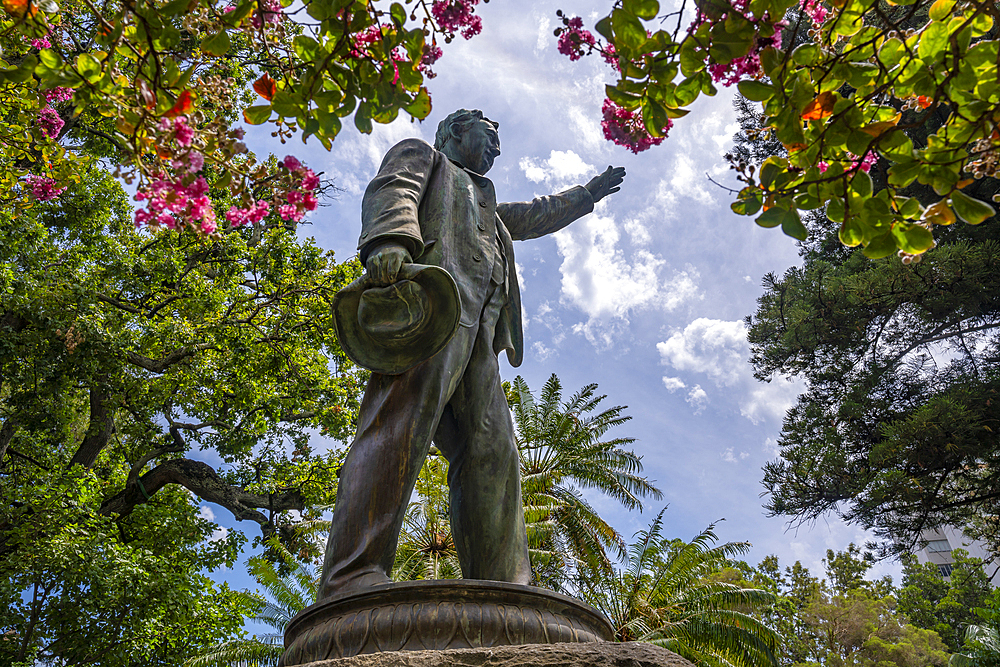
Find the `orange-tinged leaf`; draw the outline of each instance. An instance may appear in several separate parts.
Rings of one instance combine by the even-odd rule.
[[[156,98],[145,79],[137,79],[137,85],[140,96],[145,106],[149,110],[154,110],[156,103]]]
[[[889,120],[872,123],[862,129],[862,131],[874,137],[878,137],[890,129],[896,126],[901,118],[901,113],[897,113],[893,118]]]
[[[933,99],[923,95],[917,96],[917,104],[923,109],[927,109],[933,103]]]
[[[16,18],[24,18],[26,14],[29,18],[37,13],[37,7],[29,0],[3,0],[3,8],[7,14]]]
[[[974,183],[976,179],[965,179],[960,181],[956,184],[956,188],[963,189]]]
[[[773,193],[766,198],[761,211],[766,211],[774,206],[774,198]]]
[[[266,71],[261,77],[254,82],[253,89],[263,98],[270,103],[276,93],[276,83]]]
[[[166,114],[166,116],[172,118],[181,115],[185,115],[189,113],[193,110],[193,96],[190,90],[185,90],[179,95],[176,103]]]
[[[826,117],[832,114],[836,99],[834,92],[826,91],[821,93],[811,102],[806,106],[801,115],[804,120],[818,120]]]
[[[956,221],[956,217],[954,213],[948,206],[945,200],[941,200],[927,207],[924,212],[923,219],[935,224],[950,225]]]
[[[807,145],[803,143],[793,143],[789,144],[782,144],[789,153],[793,153],[807,148]]]

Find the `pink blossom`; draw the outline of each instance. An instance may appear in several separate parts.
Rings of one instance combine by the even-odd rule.
[[[71,100],[73,96],[73,91],[71,88],[63,87],[55,87],[44,91],[44,95],[47,103],[51,104],[55,102],[62,102]]]
[[[306,169],[302,178],[302,187],[307,190],[316,190],[320,185],[320,178],[310,169]]]
[[[204,177],[198,177],[185,185],[184,180],[175,180],[163,174],[158,174],[144,187],[139,189],[135,196],[136,201],[147,201],[145,210],[140,209],[135,212],[135,222],[138,227],[144,224],[149,226],[176,229],[185,224],[203,234],[212,234],[216,229],[216,219],[211,200],[207,197],[208,185]]]
[[[299,204],[302,200],[302,193],[293,190],[286,194],[286,199],[288,204],[295,205]]]
[[[877,160],[877,156],[869,150],[862,159],[852,153],[848,153],[848,157],[852,160],[852,167],[868,173]]]
[[[819,168],[820,173],[825,173],[829,167],[828,163],[824,161],[821,161],[817,163],[818,170]]]
[[[294,156],[289,155],[284,158],[282,163],[285,168],[292,172],[297,171],[302,168],[301,162]]]
[[[318,201],[315,196],[311,193],[308,192],[303,195],[302,199],[302,203],[304,210],[311,211],[315,210],[318,204]]]
[[[559,52],[569,57],[572,62],[578,60],[584,55],[597,43],[593,34],[583,28],[583,23],[581,17],[574,17],[567,20],[567,26],[559,37],[557,47]]]
[[[804,13],[810,17],[814,25],[818,26],[823,24],[828,14],[828,9],[824,7],[820,0],[800,0],[800,6]]]
[[[25,179],[27,186],[31,189],[32,195],[37,201],[51,201],[57,197],[67,189],[65,187],[61,188],[56,187],[56,181],[51,178],[32,174],[28,174]]]
[[[302,210],[293,205],[286,204],[278,207],[278,213],[283,220],[289,220],[297,222],[301,220],[302,216]]]
[[[187,170],[193,173],[200,171],[204,165],[204,157],[201,152],[192,149],[186,154],[187,160]]]
[[[430,68],[443,54],[442,49],[435,44],[424,44],[421,60],[417,68],[427,77],[432,78],[436,77],[436,73]]]
[[[606,99],[602,107],[603,118],[602,125],[605,138],[627,148],[636,154],[656,145],[662,143],[672,125],[672,121],[668,119],[666,125],[662,131],[663,137],[653,137],[646,130],[639,113],[627,110]]]
[[[234,138],[238,140],[243,140],[245,136],[245,130],[242,128],[235,128],[231,133]]]
[[[189,146],[192,142],[194,135],[194,129],[187,124],[187,118],[184,116],[178,116],[174,121],[173,128],[175,141],[181,146]]]
[[[274,24],[279,23],[282,17],[283,8],[279,0],[258,0],[258,9],[253,15],[252,21],[253,27],[258,29],[262,28],[265,23]]]
[[[438,25],[443,32],[453,35],[461,30],[461,34],[465,39],[469,39],[481,32],[482,23],[480,17],[474,14],[474,7],[479,4],[479,0],[436,0],[432,5],[431,12]]]
[[[249,224],[255,224],[259,222],[268,214],[270,206],[267,201],[258,201],[243,209],[233,205],[226,214],[226,220],[234,227],[238,227]]]
[[[30,44],[33,49],[39,50],[51,48],[51,43],[48,38],[48,35],[43,36],[43,37],[30,40]]]
[[[43,133],[50,139],[57,139],[64,125],[64,122],[56,110],[49,106],[47,106],[38,113],[37,121]]]

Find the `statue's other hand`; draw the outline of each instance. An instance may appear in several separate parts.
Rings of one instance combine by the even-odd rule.
[[[610,166],[601,174],[595,177],[584,186],[590,193],[595,203],[610,194],[618,192],[626,174],[624,167],[615,167]]]
[[[403,245],[395,242],[389,241],[378,246],[369,253],[366,263],[366,268],[369,280],[374,285],[380,287],[386,286],[396,282],[397,275],[403,264],[413,262],[410,253]]]

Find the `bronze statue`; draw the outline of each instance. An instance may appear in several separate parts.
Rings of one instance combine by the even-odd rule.
[[[500,153],[497,125],[478,111],[458,110],[439,124],[433,148],[419,139],[407,139],[390,149],[364,196],[359,254],[367,272],[339,306],[348,325],[338,325],[346,350],[354,343],[379,349],[366,349],[366,365],[384,372],[373,372],[362,401],[357,432],[341,474],[318,600],[388,582],[407,502],[432,441],[447,459],[452,531],[464,578],[527,584],[531,579],[513,425],[499,376],[498,353],[506,349],[509,362],[517,368],[523,357],[520,298],[512,242],[551,234],[592,211],[596,201],[619,190],[625,169],[611,167],[585,185],[525,203],[497,203],[493,183],[484,176]],[[419,349],[424,343],[441,349],[424,361]],[[391,354],[380,352],[379,340],[396,343]],[[361,328],[372,334],[358,341],[353,333]],[[383,307],[394,312],[380,319]]]

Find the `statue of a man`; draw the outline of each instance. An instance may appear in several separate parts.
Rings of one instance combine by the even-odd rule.
[[[500,153],[497,123],[484,117],[481,111],[458,110],[439,124],[433,147],[418,139],[406,139],[391,149],[364,195],[359,253],[371,284],[383,287],[394,283],[404,263],[443,267],[456,281],[462,307],[458,330],[439,353],[400,375],[372,374],[361,405],[357,434],[342,468],[319,596],[320,600],[388,582],[406,507],[432,441],[447,459],[453,537],[464,577],[527,584],[531,578],[513,424],[499,376],[498,353],[505,349],[513,367],[521,363],[523,352],[520,297],[512,242],[551,234],[592,211],[596,201],[619,190],[625,169],[611,167],[585,185],[525,203],[497,203],[493,183],[484,176]]]

